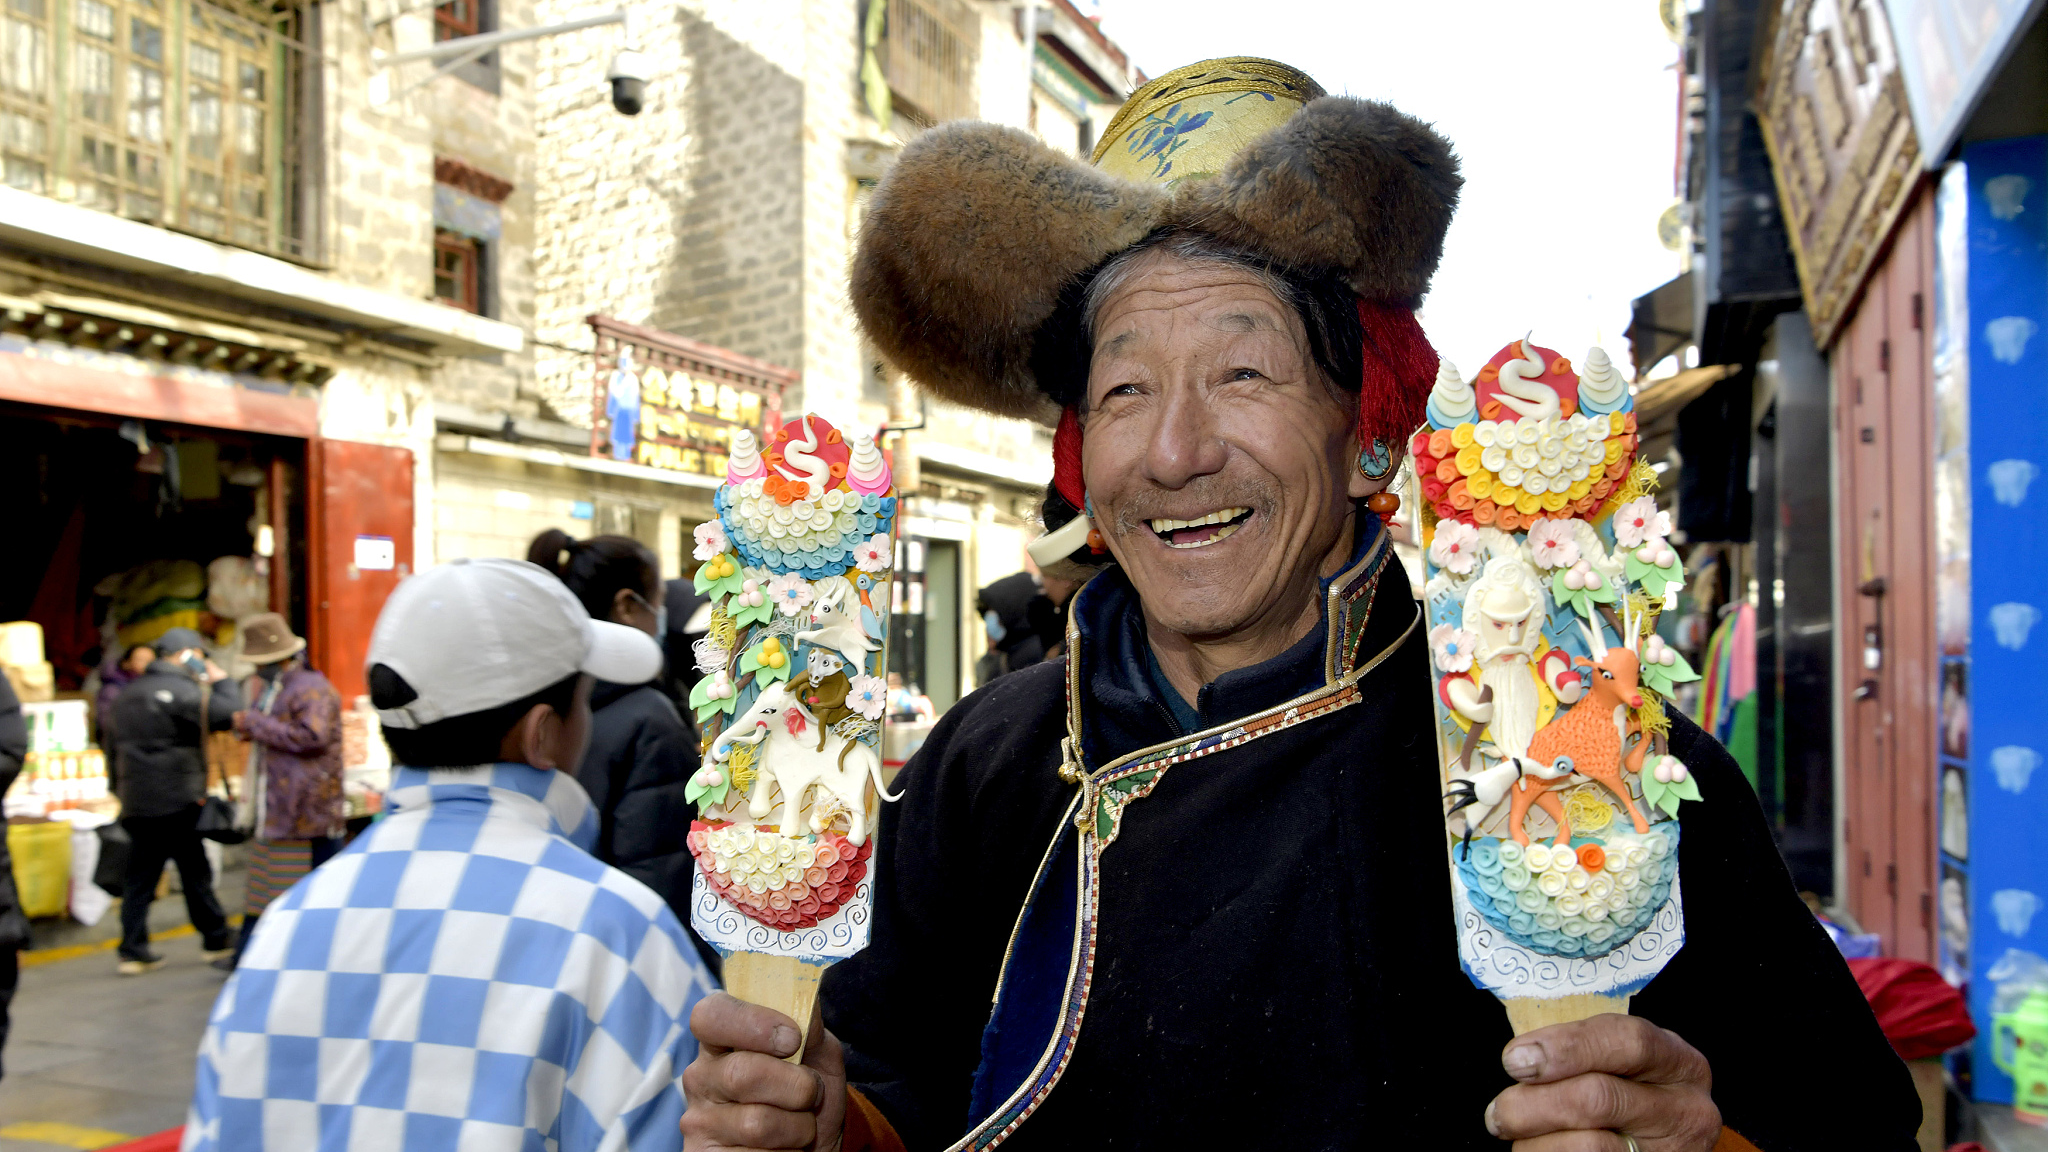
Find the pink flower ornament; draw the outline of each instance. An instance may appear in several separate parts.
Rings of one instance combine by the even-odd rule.
[[[814,599],[814,592],[810,584],[801,577],[794,574],[782,574],[770,581],[767,588],[767,596],[784,617],[798,616]]]
[[[699,561],[707,561],[729,549],[730,544],[721,522],[714,520],[698,524],[694,530],[695,545],[693,555]]]
[[[865,718],[871,720],[879,719],[885,707],[888,689],[886,682],[881,678],[869,675],[859,675],[851,679],[846,700],[847,705]]]
[[[1478,555],[1479,536],[1476,528],[1457,520],[1445,519],[1438,524],[1429,551],[1430,560],[1438,567],[1459,574],[1466,574],[1472,571]]]
[[[1580,552],[1571,527],[1573,521],[1557,519],[1540,519],[1528,529],[1528,544],[1535,563],[1542,569],[1570,568],[1580,560]]]
[[[1624,505],[1615,512],[1613,524],[1616,540],[1624,547],[1631,549],[1639,548],[1652,539],[1660,540],[1671,533],[1670,514],[1658,510],[1653,499],[1649,497],[1641,497]]]
[[[1464,672],[1471,667],[1477,638],[1474,634],[1450,624],[1440,624],[1431,629],[1428,637],[1435,663],[1440,670],[1447,672]]]
[[[879,573],[885,571],[890,567],[893,557],[893,543],[886,534],[876,534],[855,547],[853,553],[855,563],[860,572]]]

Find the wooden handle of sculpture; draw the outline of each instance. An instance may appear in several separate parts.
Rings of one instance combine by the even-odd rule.
[[[1574,1022],[1607,1013],[1627,1014],[1631,997],[1596,994],[1581,994],[1555,998],[1511,998],[1503,1001],[1515,1035],[1519,1036],[1536,1029],[1553,1025]]]
[[[806,1036],[815,1007],[823,966],[807,963],[796,958],[758,953],[737,952],[727,957],[722,968],[725,990],[736,998],[781,1012],[795,1021],[800,1033]],[[805,1042],[800,1039],[798,1049],[785,1060],[791,1063],[802,1063]]]

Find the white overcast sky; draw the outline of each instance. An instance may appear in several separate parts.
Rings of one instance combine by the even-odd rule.
[[[1437,126],[1462,156],[1466,187],[1421,321],[1439,351],[1470,375],[1501,346],[1532,328],[1537,341],[1578,361],[1597,340],[1626,374],[1630,300],[1677,275],[1680,260],[1657,239],[1656,220],[1673,200],[1678,48],[1664,33],[1654,0],[1349,0],[1340,3],[1303,0],[1103,0],[1078,6],[1103,14],[1103,27],[1151,77],[1203,58],[1241,54],[1277,59],[1310,73],[1330,92],[1382,100]]]

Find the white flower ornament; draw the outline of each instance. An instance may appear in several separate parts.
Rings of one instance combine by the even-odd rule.
[[[1447,519],[1438,524],[1429,551],[1431,561],[1439,567],[1460,574],[1467,574],[1473,570],[1478,555],[1479,537],[1477,529],[1460,521]]]
[[[1473,662],[1473,652],[1477,644],[1477,638],[1473,633],[1458,628],[1450,624],[1440,624],[1431,629],[1428,638],[1437,668],[1447,672],[1463,672],[1470,668]]]
[[[893,559],[893,543],[887,535],[878,533],[854,548],[854,562],[861,572],[878,573],[889,569]]]
[[[814,592],[810,584],[801,577],[793,574],[784,574],[775,577],[768,584],[767,595],[784,617],[795,617],[814,600]]]
[[[1535,563],[1542,569],[1569,568],[1578,563],[1580,556],[1579,548],[1571,528],[1571,521],[1555,519],[1541,519],[1528,529],[1528,544]]]
[[[1641,497],[1622,506],[1614,514],[1613,527],[1617,542],[1627,548],[1636,549],[1652,539],[1660,540],[1671,533],[1670,514],[1658,511],[1653,498]]]
[[[887,684],[882,678],[870,675],[858,675],[851,679],[846,699],[847,705],[866,719],[875,720],[881,716],[886,704]]]
[[[709,561],[714,557],[729,550],[730,543],[721,521],[713,520],[696,525],[694,529],[695,545],[693,555],[698,561]]]

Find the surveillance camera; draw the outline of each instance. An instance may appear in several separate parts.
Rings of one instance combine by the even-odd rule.
[[[638,114],[644,106],[649,68],[647,58],[641,52],[628,48],[615,53],[608,70],[607,79],[611,88],[611,102],[619,113],[630,116]]]

